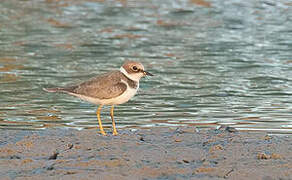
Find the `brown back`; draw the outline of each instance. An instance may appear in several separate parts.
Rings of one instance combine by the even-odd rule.
[[[127,89],[127,85],[124,83],[120,81],[123,80],[128,83],[130,87],[135,88],[137,87],[137,82],[133,81],[125,76],[124,74],[119,71],[112,71],[95,77],[78,85],[66,88],[63,89],[66,91],[72,93],[79,94],[95,98],[102,99],[108,99],[116,97],[120,95]]]

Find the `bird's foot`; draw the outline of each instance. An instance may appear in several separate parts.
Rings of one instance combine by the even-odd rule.
[[[117,131],[113,131],[112,133],[114,136],[118,135],[118,132]]]
[[[100,133],[104,136],[106,136],[106,132],[103,130],[101,130]]]

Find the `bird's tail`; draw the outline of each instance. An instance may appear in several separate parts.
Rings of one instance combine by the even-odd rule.
[[[57,87],[58,88],[43,88],[44,91],[52,93],[50,92],[67,92],[69,91],[65,88],[61,88]]]

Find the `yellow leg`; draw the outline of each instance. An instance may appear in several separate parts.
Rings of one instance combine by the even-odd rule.
[[[106,135],[106,134],[102,126],[102,123],[100,117],[100,113],[102,106],[103,105],[100,105],[97,110],[96,112],[99,125],[100,131],[102,135]]]
[[[115,135],[118,135],[115,124],[114,117],[114,105],[112,105],[110,113],[112,121],[113,133],[111,134]]]

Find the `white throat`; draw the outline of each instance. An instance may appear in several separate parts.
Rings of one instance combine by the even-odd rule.
[[[139,83],[140,78],[144,76],[143,75],[142,73],[136,73],[130,74],[122,67],[121,66],[120,70],[125,76],[134,81]]]

